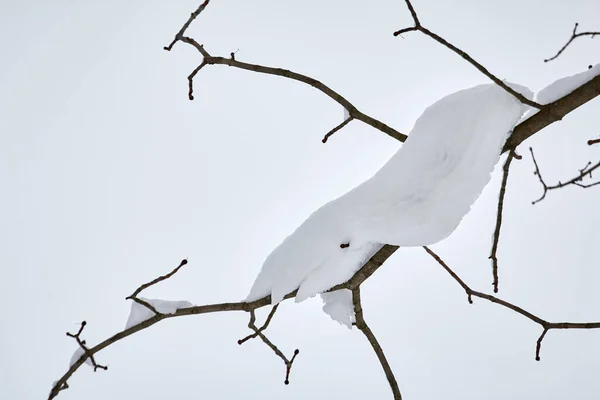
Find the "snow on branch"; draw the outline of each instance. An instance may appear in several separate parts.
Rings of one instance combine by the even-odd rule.
[[[415,31],[419,31],[429,37],[446,47],[460,56],[499,86],[512,95],[524,104],[541,110],[544,106],[529,99],[506,84],[482,65],[475,60],[468,54],[447,41],[443,38],[421,25],[416,12],[410,0],[405,0],[407,6],[413,19],[414,26],[408,28],[404,28],[394,32],[394,36],[398,36],[404,33]]]
[[[569,322],[549,322],[535,315],[516,305],[494,296],[471,289],[438,255],[426,246],[423,246],[424,250],[444,268],[452,277],[465,291],[468,297],[469,304],[473,304],[472,297],[484,299],[507,308],[519,314],[540,325],[544,329],[536,344],[535,360],[540,361],[540,353],[542,341],[548,331],[554,329],[600,329],[600,322],[575,323]]]
[[[532,202],[534,205],[544,199],[548,191],[551,190],[563,188],[570,185],[574,185],[584,189],[586,189],[600,184],[600,180],[592,183],[583,183],[585,178],[593,179],[592,172],[600,167],[600,161],[593,165],[589,161],[583,168],[579,170],[579,174],[573,178],[563,183],[560,180],[557,184],[551,185],[547,185],[542,176],[537,162],[532,147],[529,148],[531,154],[535,169],[534,173],[538,178],[543,188],[543,193],[540,198]]]
[[[597,35],[600,35],[600,31],[595,31],[597,32],[590,31],[577,33],[578,23],[575,23],[571,36],[564,46],[552,57],[544,60],[544,62],[548,62],[554,60],[560,56],[573,41],[579,37],[588,36],[592,39]]]

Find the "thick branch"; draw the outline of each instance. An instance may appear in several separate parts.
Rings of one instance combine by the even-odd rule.
[[[412,31],[419,31],[446,47],[460,56],[499,86],[523,103],[530,106],[541,110],[544,106],[527,98],[507,85],[501,80],[481,64],[475,60],[465,52],[447,41],[443,38],[421,25],[416,12],[411,4],[410,0],[405,0],[407,6],[413,19],[415,25],[412,27],[402,29],[394,32],[394,36],[395,36]]]
[[[531,136],[554,122],[559,121],[569,113],[600,95],[600,74],[586,83],[559,99],[544,106],[545,108],[516,126],[503,149],[503,153],[515,148],[525,140]]]
[[[600,35],[600,32],[585,32],[577,33],[578,23],[575,23],[575,25],[573,29],[571,37],[569,39],[563,47],[552,57],[548,59],[545,59],[544,62],[548,62],[553,60],[559,57],[563,52],[576,38],[584,36],[589,36],[593,39],[596,35]]]
[[[352,292],[353,302],[356,321],[355,325],[366,337],[374,350],[383,369],[393,394],[395,400],[401,400],[402,398],[398,385],[390,365],[386,358],[383,350],[364,318],[360,294],[360,288],[356,287]]]
[[[469,298],[469,302],[472,303],[471,298],[472,296],[487,300],[493,303],[498,304],[515,312],[540,325],[545,330],[537,341],[536,350],[536,360],[540,361],[539,354],[541,343],[547,331],[554,329],[596,329],[600,328],[600,322],[579,323],[565,322],[549,322],[533,314],[518,306],[494,296],[473,290],[453,272],[447,264],[434,252],[424,245],[425,251],[441,265],[466,292]]]

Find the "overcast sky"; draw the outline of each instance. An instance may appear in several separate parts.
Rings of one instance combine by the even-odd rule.
[[[64,335],[86,319],[85,339],[92,345],[123,329],[131,304],[123,299],[144,282],[171,270],[186,256],[190,263],[174,278],[147,291],[145,296],[203,304],[244,299],[265,257],[315,209],[369,178],[402,144],[359,122],[353,122],[324,145],[320,138],[343,119],[343,108],[316,90],[299,83],[221,66],[207,67],[196,77],[196,101],[187,100],[187,76],[202,60],[192,47],[179,43],[171,53],[162,51],[200,1],[37,1],[2,2],[0,17],[0,181],[2,185],[0,233],[0,299],[3,309],[0,331],[0,399],[42,399],[67,368],[76,343]],[[482,299],[469,306],[463,290],[421,249],[400,249],[363,287],[364,314],[385,350],[406,400],[463,399],[596,399],[600,388],[600,331],[550,331],[544,340],[541,363],[533,360],[540,326]],[[100,352],[96,359],[110,370],[94,373],[84,365],[70,380],[60,399],[304,399],[308,398],[391,399],[391,393],[375,354],[361,333],[338,325],[322,312],[320,299],[283,304],[267,334],[287,355],[300,348],[289,386],[284,386],[285,365],[258,340],[238,346],[236,341],[249,333],[245,313],[205,315],[163,321]],[[361,110],[407,134],[423,109],[444,95],[488,81],[474,67],[430,39],[415,32],[394,39],[392,32],[413,23],[402,0],[345,1],[215,0],[187,32],[217,56],[237,50],[236,59],[290,69],[318,78],[352,101]],[[585,144],[600,133],[600,100],[594,100],[520,146],[523,159],[512,163],[500,249],[500,296],[552,321],[600,321],[598,242],[600,189],[569,188],[551,193],[539,205],[530,205],[542,193],[527,148],[533,145],[545,178],[550,182],[572,177],[588,160],[597,161],[600,149]],[[579,38],[557,61],[543,64],[568,38],[575,21],[584,30],[600,30],[600,3],[596,0],[414,1],[423,24],[471,54],[499,77],[537,90],[558,78],[585,70],[598,61],[600,39]],[[454,235],[433,247],[474,289],[490,292],[492,277],[489,256],[500,176],[499,170]]]

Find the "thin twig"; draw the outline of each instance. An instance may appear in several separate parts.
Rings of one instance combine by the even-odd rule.
[[[192,12],[189,18],[175,36],[173,40],[169,45],[164,47],[164,50],[170,51],[176,43],[182,39],[186,31],[191,24],[206,7],[209,4],[210,0],[206,0],[193,12]]]
[[[553,329],[596,329],[600,328],[600,322],[581,323],[561,322],[549,322],[529,312],[518,306],[494,296],[473,290],[461,280],[439,256],[425,245],[424,247],[425,251],[441,265],[466,292],[469,297],[472,296],[487,300],[493,303],[501,305],[519,314],[540,325],[544,329],[544,333],[540,337],[537,342],[536,349],[536,360],[539,361],[539,354],[542,341],[547,331]]]
[[[352,294],[354,310],[356,320],[355,325],[365,336],[373,348],[383,369],[393,394],[395,400],[401,400],[402,398],[397,382],[390,365],[385,356],[384,352],[371,329],[365,321],[361,301],[360,292],[360,288],[358,287],[352,290]]]
[[[596,139],[592,139],[588,140],[587,144],[590,146],[596,144],[600,143],[600,138]]]
[[[331,130],[323,137],[322,142],[322,143],[326,143],[330,137],[345,126],[355,118],[351,116],[348,117],[348,118]]]
[[[510,166],[513,158],[517,158],[516,153],[512,149],[508,155],[503,167],[503,176],[498,200],[496,224],[493,238],[493,242],[490,256],[488,258],[492,260],[493,276],[493,282],[494,292],[497,293],[499,281],[498,278],[498,264],[497,253],[499,242],[502,220],[503,206]]]
[[[600,161],[593,166],[589,161],[584,168],[579,170],[580,174],[563,183],[559,181],[557,184],[551,186],[547,185],[542,176],[532,148],[529,148],[531,154],[535,169],[534,173],[538,178],[543,188],[543,193],[540,198],[532,202],[533,205],[541,201],[545,198],[548,191],[565,187],[571,185],[577,186],[583,188],[589,188],[600,184],[600,181],[589,184],[584,184],[580,182],[587,176],[592,177],[592,172],[600,167]]]
[[[279,304],[275,304],[277,305],[273,306],[264,324],[259,328],[255,331],[255,333],[249,335],[242,339],[238,340],[238,344],[240,345],[247,341],[247,340],[252,339],[258,336],[258,334],[263,332],[267,328],[273,317],[278,308]],[[252,313],[251,316],[251,322],[254,323],[252,319]],[[250,325],[251,329],[253,328]]]
[[[86,344],[86,341],[81,339],[81,334],[86,325],[86,321],[82,321],[79,328],[78,332],[74,334],[67,332],[66,335],[70,337],[75,339],[78,344],[83,351],[83,355],[79,359],[85,361],[88,357],[92,364],[95,373],[98,369],[107,370],[109,367],[102,365],[98,364],[95,360],[94,355],[91,353]],[[66,384],[66,382],[63,383]]]
[[[284,382],[287,386],[289,383],[289,377],[294,360],[299,353],[298,349],[295,350],[291,359],[288,359],[279,348],[268,339],[263,333],[270,322],[277,309],[278,305],[275,305],[272,309],[264,325],[260,329],[255,325],[256,317],[254,309],[249,310],[250,318],[248,325],[249,328],[254,331],[254,334],[250,335],[245,338],[238,341],[238,344],[242,344],[248,340],[255,337],[259,337],[277,356],[283,360],[286,368],[286,374]]]
[[[187,259],[183,259],[177,267],[169,273],[163,276],[160,276],[153,280],[147,283],[143,284],[135,290],[133,294],[127,297],[126,299],[130,299],[137,296],[141,292],[149,287],[154,285],[171,277],[179,271],[179,269],[188,263]]]
[[[600,32],[585,32],[577,33],[578,23],[575,23],[571,36],[564,46],[552,57],[548,59],[545,59],[544,62],[548,62],[553,60],[559,57],[563,52],[576,38],[584,36],[589,36],[593,39],[596,35],[600,35]]]
[[[416,12],[410,0],[405,0],[407,6],[413,19],[414,25],[413,27],[405,28],[394,32],[394,37],[411,31],[419,31],[446,47],[460,56],[499,86],[517,99],[522,103],[541,110],[544,106],[527,98],[507,85],[501,80],[481,64],[475,60],[467,53],[450,43],[443,38],[421,25]]]
[[[193,91],[194,91],[193,84],[193,80],[197,73],[206,65],[208,65],[203,61],[200,65],[193,70],[188,77],[188,88],[189,86],[188,92],[188,96],[189,100],[194,100]]]

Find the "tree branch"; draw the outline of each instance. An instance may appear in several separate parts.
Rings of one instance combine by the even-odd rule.
[[[323,137],[322,142],[325,143],[328,141],[329,137],[330,137],[345,126],[354,119],[352,116],[347,117],[345,120],[330,131]]]
[[[513,158],[521,158],[512,149],[508,155],[503,167],[503,176],[498,200],[496,224],[493,238],[493,242],[490,256],[488,258],[492,260],[493,278],[494,293],[498,293],[498,268],[497,251],[499,242],[502,219],[502,215],[507,182],[509,173],[509,169]]]
[[[580,174],[569,180],[563,183],[559,181],[557,184],[550,186],[547,185],[542,176],[532,148],[529,148],[531,154],[535,169],[534,173],[538,178],[543,188],[543,193],[540,198],[532,202],[534,205],[544,199],[548,191],[565,187],[570,185],[574,185],[583,188],[589,188],[600,184],[600,181],[589,184],[585,184],[581,183],[586,176],[592,177],[592,172],[600,167],[600,161],[593,166],[589,161],[583,169],[579,170]]]
[[[584,104],[592,100],[600,94],[600,74],[561,98],[551,103],[545,105],[543,109],[531,117],[522,122],[516,126],[511,135],[505,144],[503,150],[505,152],[515,148],[528,138],[552,123],[562,120],[562,118]]]
[[[540,325],[544,331],[537,341],[536,350],[536,360],[539,361],[540,357],[539,355],[542,341],[548,331],[554,329],[596,329],[600,328],[600,322],[579,323],[565,322],[549,322],[533,314],[518,306],[494,296],[473,290],[461,280],[439,256],[425,245],[424,250],[441,265],[466,292],[470,303],[472,304],[471,296],[487,300],[493,303],[498,304],[515,312]]]
[[[353,303],[356,321],[355,325],[366,337],[374,350],[383,369],[393,394],[395,400],[401,400],[402,398],[398,385],[392,370],[385,356],[384,352],[364,318],[360,294],[360,288],[356,287],[352,292]]]
[[[271,304],[271,296],[266,296],[252,302],[240,302],[211,304],[178,309],[173,314],[164,314],[156,312],[154,316],[124,330],[117,333],[93,347],[87,349],[88,356],[92,356],[107,347],[139,331],[146,329],[163,320],[173,318],[219,312],[240,311],[251,312]],[[385,245],[374,255],[345,283],[331,288],[329,292],[343,289],[354,289],[371,276],[399,247]],[[64,387],[71,376],[84,363],[85,359],[81,358],[71,366],[61,378],[57,380],[50,393],[48,399],[54,399]],[[146,288],[171,277],[185,264],[183,260],[177,268],[169,273],[140,286],[128,299],[137,299],[136,295]],[[277,308],[273,308],[263,328],[257,328],[252,320],[254,333],[265,342],[265,338],[261,330],[266,329]],[[283,359],[286,363],[286,381],[289,381],[289,375],[293,361],[298,353],[296,352],[291,359]],[[296,297],[297,289],[285,296],[284,300]],[[242,339],[242,343],[247,339]]]
[[[552,57],[548,59],[545,59],[544,62],[548,62],[553,60],[559,57],[563,52],[576,38],[584,36],[589,36],[593,39],[596,35],[600,35],[600,32],[585,32],[577,33],[578,23],[575,23],[571,36],[564,46]]]
[[[254,310],[249,310],[250,318],[248,326],[254,333],[238,341],[240,345],[252,338],[259,337],[278,357],[282,359],[286,367],[286,374],[284,382],[287,386],[289,383],[289,377],[294,360],[299,353],[298,349],[295,350],[291,359],[289,359],[280,351],[278,347],[271,342],[263,333],[263,332],[268,326],[278,307],[278,303],[272,309],[262,327],[258,328],[255,324],[256,318]]]
[[[402,29],[394,32],[394,36],[395,36],[412,31],[419,31],[446,47],[460,56],[499,86],[517,99],[522,103],[541,110],[544,106],[527,98],[507,85],[501,80],[482,65],[475,60],[465,52],[447,41],[443,38],[421,25],[416,12],[413,7],[410,0],[405,0],[407,6],[411,14],[415,25],[412,27]]]
[[[189,18],[175,36],[173,40],[169,45],[164,47],[164,51],[165,50],[170,52],[174,45],[183,38],[186,31],[191,24],[206,7],[209,4],[210,0],[205,0],[198,8],[196,11],[192,12]]]

